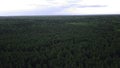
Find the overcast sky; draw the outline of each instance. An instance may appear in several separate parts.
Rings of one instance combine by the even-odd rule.
[[[9,16],[14,15],[12,16],[17,15],[82,15],[97,14],[120,14],[120,0],[0,0],[0,16]]]

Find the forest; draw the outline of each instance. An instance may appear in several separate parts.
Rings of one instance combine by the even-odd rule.
[[[120,16],[118,15],[98,15],[100,16],[94,15],[96,16],[18,16],[4,17],[0,17],[0,68],[120,68]]]

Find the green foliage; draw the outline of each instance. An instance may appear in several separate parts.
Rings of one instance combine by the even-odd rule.
[[[0,68],[120,68],[120,20],[120,16],[46,16],[40,17],[35,16],[31,17],[0,17]]]

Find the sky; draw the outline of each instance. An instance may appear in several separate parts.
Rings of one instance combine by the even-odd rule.
[[[31,15],[89,15],[104,14],[120,14],[120,7],[119,9],[120,5],[120,0],[0,0],[0,16],[19,16],[24,15],[22,16],[28,15],[26,16]]]

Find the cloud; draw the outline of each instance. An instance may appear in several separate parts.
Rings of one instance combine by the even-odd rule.
[[[29,15],[30,14],[34,15],[35,13],[35,15],[40,14],[40,15],[51,14],[56,14],[56,13],[61,11],[67,7],[72,3],[74,2],[74,3],[80,0],[73,0],[75,1],[71,0],[60,1],[58,0],[33,0],[35,1],[31,0],[18,0],[20,1],[16,0],[14,0],[8,1],[10,0],[6,0],[1,2],[0,3],[0,7],[1,5],[0,10],[0,16],[1,14],[4,15],[4,14],[11,15],[22,15],[20,14],[25,15]]]
[[[113,0],[109,1],[110,0],[103,0],[105,1],[101,0],[83,0],[82,2],[78,2],[75,4],[71,4],[72,7],[67,8],[63,10],[60,12],[57,13],[59,14],[63,14],[70,15],[68,14],[77,15],[88,15],[91,14],[89,15],[94,14],[120,14],[120,10],[118,9],[120,5],[119,3],[118,5],[119,1],[118,0],[114,0],[113,2]]]
[[[118,8],[120,6],[119,1],[120,0],[66,0],[62,1],[58,0],[0,0],[0,15],[59,15],[63,14],[61,15],[66,14],[64,15],[69,14],[97,14],[101,13],[99,14],[108,13],[119,13],[120,11]]]

